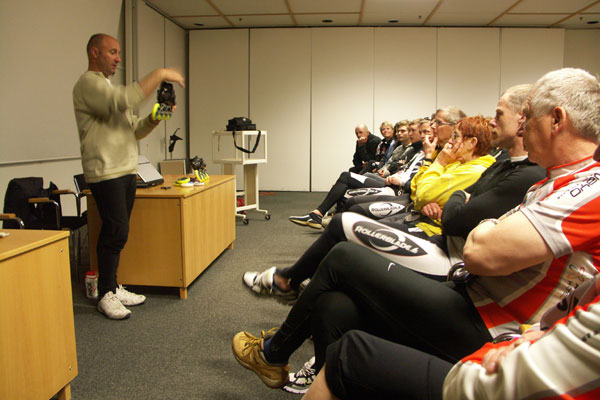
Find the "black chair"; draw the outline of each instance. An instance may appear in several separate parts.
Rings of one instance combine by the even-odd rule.
[[[0,221],[12,221],[16,223],[19,229],[24,229],[24,224],[22,220],[13,213],[1,213],[0,216]]]

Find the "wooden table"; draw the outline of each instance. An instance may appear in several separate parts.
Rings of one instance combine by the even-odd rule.
[[[70,382],[78,375],[69,258],[68,231],[16,230],[2,230],[11,234],[0,239],[0,399],[49,399],[58,393],[60,399],[71,399]]]
[[[129,240],[121,253],[118,274],[118,283],[126,285],[134,285],[176,287],[180,288],[180,298],[187,299],[187,288],[227,247],[232,249],[235,238],[235,175],[211,175],[207,184],[190,188],[175,187],[173,183],[180,175],[164,175],[165,183],[151,188],[137,189],[135,201],[130,221]],[[97,271],[97,261],[96,246],[101,222],[92,196],[88,196],[88,221],[90,264],[92,269]]]

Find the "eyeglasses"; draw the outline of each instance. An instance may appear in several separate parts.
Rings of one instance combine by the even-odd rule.
[[[440,126],[446,125],[451,126],[455,124],[450,122],[445,122],[438,119],[434,119],[431,124],[435,124],[439,126]]]
[[[454,131],[451,137],[451,139],[455,142],[462,138],[462,135],[456,131]]]

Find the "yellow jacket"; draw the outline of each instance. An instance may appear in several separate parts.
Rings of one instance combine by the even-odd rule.
[[[452,194],[457,190],[461,190],[465,189],[477,181],[483,172],[495,162],[495,158],[490,155],[486,155],[464,163],[458,161],[445,166],[435,163],[419,171],[420,175],[414,189],[411,181],[411,189],[413,189],[411,196],[413,203],[414,210],[419,211],[428,203],[435,202],[442,208]],[[430,235],[442,233],[440,221],[434,221],[438,224],[437,226],[425,223],[419,223],[416,225]]]

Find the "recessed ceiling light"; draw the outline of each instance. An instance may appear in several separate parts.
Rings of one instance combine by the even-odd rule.
[[[586,24],[598,24],[599,21],[597,20],[591,20],[586,22],[588,23]]]
[[[325,19],[321,21],[324,23],[331,23],[334,21],[330,19]]]
[[[400,21],[398,20],[389,20],[388,23],[397,23]]]
[[[201,23],[196,23],[193,25],[201,27],[205,25]]]

